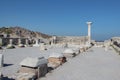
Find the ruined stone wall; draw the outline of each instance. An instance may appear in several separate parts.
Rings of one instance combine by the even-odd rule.
[[[12,44],[17,45],[18,45],[18,42],[19,38],[0,38],[0,44],[2,44],[4,46],[8,45],[10,43],[10,39],[12,39],[12,41],[13,39]],[[21,38],[21,42],[22,44],[26,44],[26,39],[28,38]]]
[[[59,43],[62,44],[67,44],[65,43],[70,44],[78,44],[76,45],[86,44],[87,40],[88,42],[88,37],[86,36],[79,36],[81,37],[77,36],[68,36],[62,37],[64,36],[60,37],[62,36],[58,37],[57,38],[56,40],[59,45]]]
[[[113,37],[111,40],[113,44],[120,48],[120,37]]]

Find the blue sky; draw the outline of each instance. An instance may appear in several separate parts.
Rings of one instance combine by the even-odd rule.
[[[92,21],[93,22],[92,27],[92,39],[99,40],[109,39],[110,37],[115,36],[120,36],[120,0],[0,0],[0,27],[5,26],[19,26],[35,31],[37,31],[52,35],[62,35],[81,36],[86,36],[87,34],[87,26],[86,22],[88,21]]]

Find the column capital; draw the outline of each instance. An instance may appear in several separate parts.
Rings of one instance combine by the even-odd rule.
[[[91,25],[93,23],[91,22],[85,22],[89,25]]]

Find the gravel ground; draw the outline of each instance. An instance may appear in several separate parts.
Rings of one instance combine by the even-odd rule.
[[[114,51],[112,50],[106,51],[105,52],[103,48],[96,48],[94,47],[87,52],[81,54],[70,60],[58,68],[54,70],[50,73],[47,74],[46,77],[40,78],[40,80],[120,80],[120,55],[119,55]]]

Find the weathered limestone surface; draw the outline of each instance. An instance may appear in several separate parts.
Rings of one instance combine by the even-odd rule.
[[[120,67],[119,69],[120,63],[120,56],[113,50],[109,50],[106,52],[103,47],[102,49],[101,47],[97,48],[93,47],[93,48],[83,54],[79,55],[76,57],[70,60],[62,66],[56,69],[51,73],[47,74],[46,77],[45,77],[39,80],[119,80],[120,78]]]

